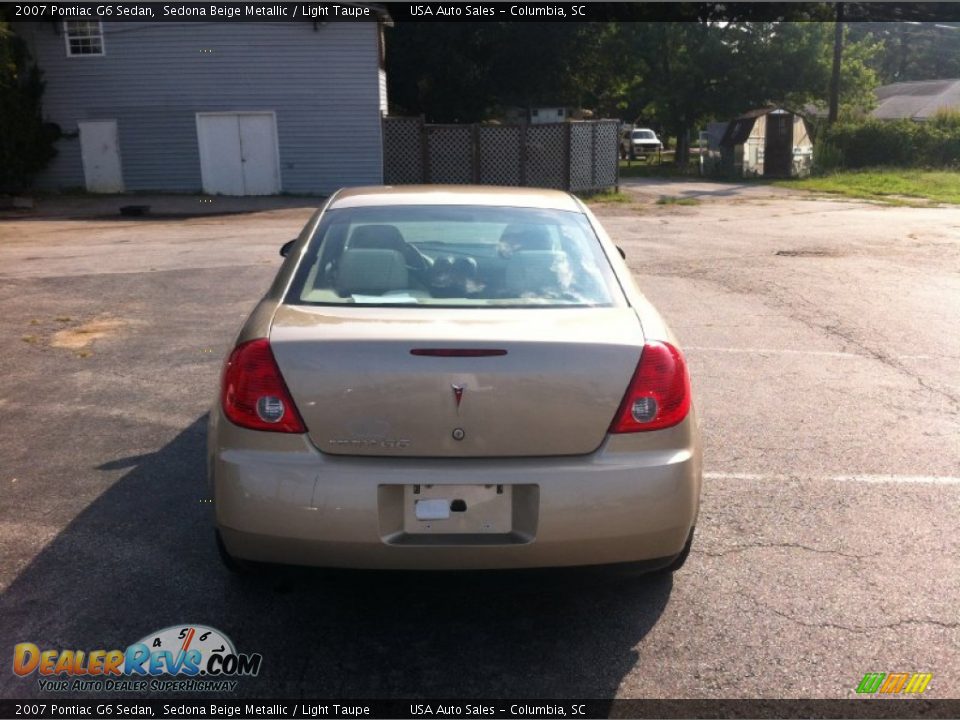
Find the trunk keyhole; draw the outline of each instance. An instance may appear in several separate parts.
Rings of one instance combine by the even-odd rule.
[[[450,509],[453,512],[465,512],[467,508],[465,501],[461,499],[456,499],[451,502]]]

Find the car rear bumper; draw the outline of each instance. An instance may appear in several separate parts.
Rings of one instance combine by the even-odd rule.
[[[700,445],[693,411],[682,424],[664,431],[607,437],[601,448],[590,455],[547,458],[464,459],[382,458],[331,455],[318,452],[306,436],[256,432],[233,426],[215,409],[211,415],[208,462],[218,529],[228,552],[237,558],[263,562],[351,568],[412,569],[494,569],[591,565],[648,561],[677,555],[683,548],[698,513],[701,478]],[[507,528],[500,532],[425,535],[410,531],[411,521],[404,518],[404,506],[411,502],[411,489],[415,486],[502,486],[512,499]]]

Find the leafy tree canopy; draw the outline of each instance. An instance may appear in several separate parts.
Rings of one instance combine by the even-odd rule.
[[[704,121],[729,118],[747,110],[773,103],[808,112],[826,107],[833,50],[834,26],[823,6],[799,5],[793,19],[811,20],[800,22],[752,18],[753,6],[741,4],[743,17],[714,19],[706,9],[694,22],[523,23],[399,23],[388,38],[390,97],[394,113],[422,114],[431,122],[471,122],[499,118],[508,107],[567,106],[587,108],[602,116],[651,125],[682,140]],[[891,28],[870,29],[863,23],[850,23],[845,32],[840,84],[841,116],[856,117],[872,108],[876,85],[889,75]],[[938,51],[915,51],[932,63]],[[910,60],[908,66],[922,73],[920,60]]]
[[[12,32],[8,23],[0,20],[0,192],[19,192],[29,187],[30,181],[55,155],[54,143],[59,135],[59,128],[43,121],[41,106],[43,84],[40,71],[30,57],[24,42]]]

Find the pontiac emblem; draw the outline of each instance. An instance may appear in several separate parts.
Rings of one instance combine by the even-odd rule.
[[[454,395],[457,409],[458,413],[462,401],[463,393],[467,385],[461,385],[453,384],[451,385]]]

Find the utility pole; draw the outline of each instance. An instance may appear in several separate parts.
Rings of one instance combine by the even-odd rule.
[[[840,73],[842,56],[844,7],[844,2],[836,2],[836,14],[832,72],[829,91],[829,100],[828,123],[833,124],[838,118]]]

